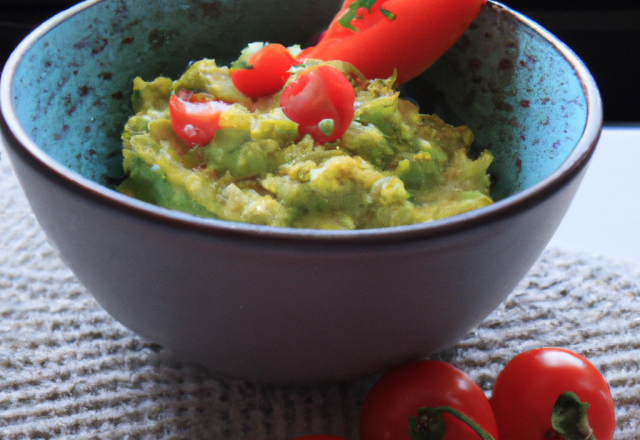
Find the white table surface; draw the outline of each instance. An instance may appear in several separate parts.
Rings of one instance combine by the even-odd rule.
[[[550,244],[599,254],[617,259],[640,264],[640,124],[623,126],[605,126],[601,138],[582,183],[565,217]]]

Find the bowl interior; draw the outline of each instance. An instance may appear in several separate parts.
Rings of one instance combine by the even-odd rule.
[[[132,110],[130,102],[133,77],[140,76],[147,81],[161,75],[177,78],[190,62],[202,58],[215,58],[220,65],[233,61],[248,41],[267,41],[285,44],[303,43],[327,24],[339,8],[340,0],[309,0],[302,2],[287,0],[157,0],[150,2],[135,0],[103,0],[86,9],[74,8],[75,14],[34,42],[20,61],[12,86],[13,102],[20,122],[27,133],[46,153],[70,169],[95,182],[109,186],[122,177],[121,131]],[[448,123],[469,125],[475,133],[477,150],[489,148],[496,158],[491,170],[494,180],[493,197],[498,200],[535,185],[558,168],[571,153],[582,135],[587,117],[587,103],[581,82],[573,67],[549,40],[511,10],[495,4],[488,4],[462,38],[426,73],[406,85],[405,93],[420,103],[423,112],[436,112]]]
[[[491,4],[486,7],[457,43],[423,75],[411,83],[409,94],[422,100],[422,110],[436,113],[449,123],[468,125],[474,132],[476,150],[490,149],[495,158],[490,170],[493,179],[492,198],[499,200],[531,187],[550,175],[568,158],[584,132],[588,113],[587,102],[583,85],[573,66],[558,48],[568,50],[565,46],[529,20],[497,4]]]

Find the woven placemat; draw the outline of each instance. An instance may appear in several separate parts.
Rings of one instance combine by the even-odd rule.
[[[359,406],[373,377],[343,384],[311,388],[262,386],[217,378],[200,367],[180,362],[159,346],[144,340],[115,321],[99,306],[61,262],[35,220],[3,152],[0,147],[0,439],[222,439],[285,440],[308,433],[337,434],[356,440]],[[640,439],[640,268],[592,255],[548,248],[510,297],[463,341],[436,356],[461,368],[489,394],[496,376],[510,358],[524,350],[541,346],[561,346],[585,355],[600,369],[610,384],[616,405],[617,425],[615,439]]]

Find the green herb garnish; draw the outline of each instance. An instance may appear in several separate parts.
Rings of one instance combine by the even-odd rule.
[[[348,10],[339,18],[338,23],[343,27],[357,32],[357,29],[350,23],[356,19],[361,20],[364,18],[356,13],[359,8],[363,8],[367,9],[370,14],[372,13],[372,8],[377,0],[357,0],[349,5]],[[380,8],[380,12],[389,20],[394,20],[396,15],[387,10]]]

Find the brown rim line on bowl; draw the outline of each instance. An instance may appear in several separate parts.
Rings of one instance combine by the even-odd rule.
[[[586,118],[573,149],[556,169],[538,182],[481,209],[429,223],[378,229],[344,231],[280,228],[206,219],[162,208],[124,196],[67,167],[37,145],[38,135],[25,129],[27,101],[16,84],[35,49],[55,31],[65,32],[82,17],[109,5],[110,1],[88,1],[70,8],[41,25],[19,45],[3,69],[1,89],[2,128],[12,163],[41,225],[71,269],[107,311],[131,329],[222,374],[265,382],[326,382],[366,374],[443,349],[461,337],[488,314],[509,294],[544,249],[569,205],[597,143],[602,125],[602,107],[596,84],[584,65],[570,49],[533,21],[500,4],[489,2],[466,36],[472,46],[491,40],[489,31],[474,39],[486,27],[496,26],[495,41],[511,32],[552,49],[558,62],[563,59],[582,89]],[[463,46],[457,44],[424,77],[439,88],[439,74],[466,60]],[[408,307],[436,313],[424,323],[405,324],[401,316]],[[218,268],[199,281],[184,281],[209,267]],[[188,260],[173,268],[166,252]],[[513,60],[521,59],[526,48],[516,48]],[[278,31],[263,25],[272,42]],[[469,73],[462,69],[456,72],[463,82]],[[419,320],[417,312],[408,313],[406,320]],[[232,320],[231,315],[240,305],[244,311]],[[183,305],[175,290],[185,290]],[[304,16],[306,5],[293,12]],[[115,50],[111,40],[103,51]],[[314,351],[327,354],[321,361]],[[506,118],[502,109],[494,117]],[[333,15],[330,4],[324,14]],[[41,80],[32,78],[33,88]],[[482,129],[471,128],[482,137]],[[259,7],[267,9],[274,0]],[[173,279],[165,272],[175,270]],[[32,114],[46,119],[53,116]]]

